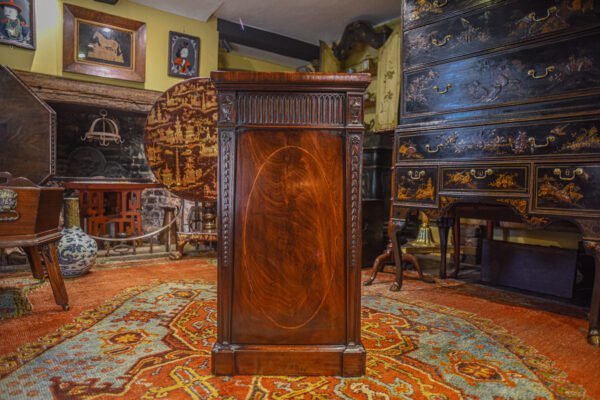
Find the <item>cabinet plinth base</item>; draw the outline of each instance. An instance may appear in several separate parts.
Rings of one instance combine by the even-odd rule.
[[[364,375],[366,367],[366,352],[363,346],[327,345],[303,346],[295,345],[236,345],[226,346],[216,343],[212,351],[212,373],[216,375],[276,375],[343,376],[348,377]]]

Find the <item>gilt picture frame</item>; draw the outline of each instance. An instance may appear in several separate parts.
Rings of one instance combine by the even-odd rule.
[[[0,44],[2,44],[34,50],[36,49],[36,36],[35,5],[35,0],[0,0]]]
[[[146,23],[132,20],[64,3],[63,10],[63,71],[137,82],[145,82]]]
[[[197,77],[199,69],[199,56],[200,38],[177,32],[171,31],[169,33],[168,71],[168,75],[176,77],[187,78]]]

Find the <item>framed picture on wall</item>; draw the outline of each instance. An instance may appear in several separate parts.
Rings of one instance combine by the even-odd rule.
[[[145,63],[146,27],[144,23],[64,3],[63,14],[63,67],[64,71],[139,82],[145,82]]]
[[[199,52],[200,40],[199,38],[181,33],[170,31],[169,34],[169,50],[168,75],[185,78],[197,77],[199,68]]]
[[[34,0],[0,0],[0,43],[34,50],[36,45],[35,40],[35,7]]]

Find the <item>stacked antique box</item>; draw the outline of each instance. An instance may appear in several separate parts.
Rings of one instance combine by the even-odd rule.
[[[515,1],[445,0],[426,1],[404,0],[403,76],[399,126],[395,133],[393,193],[393,217],[395,225],[402,226],[408,211],[418,207],[439,221],[443,255],[440,275],[445,277],[447,233],[455,218],[469,214],[467,209],[480,209],[478,215],[489,219],[501,216],[497,205],[505,205],[524,221],[535,226],[544,226],[558,219],[569,219],[581,228],[585,246],[595,254],[598,272],[600,229],[600,165],[598,161],[600,138],[598,131],[600,124],[600,1],[537,0],[528,2]],[[600,301],[600,280],[597,274],[591,307],[589,341],[599,346],[598,317]]]

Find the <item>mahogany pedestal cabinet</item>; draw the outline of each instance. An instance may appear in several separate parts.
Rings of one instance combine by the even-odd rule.
[[[218,222],[218,335],[212,354],[212,372],[217,375],[253,374],[270,375],[328,375],[359,376],[365,373],[365,352],[360,336],[361,189],[363,125],[363,96],[370,79],[369,74],[336,74],[215,72],[210,75],[218,90],[219,180]]]

